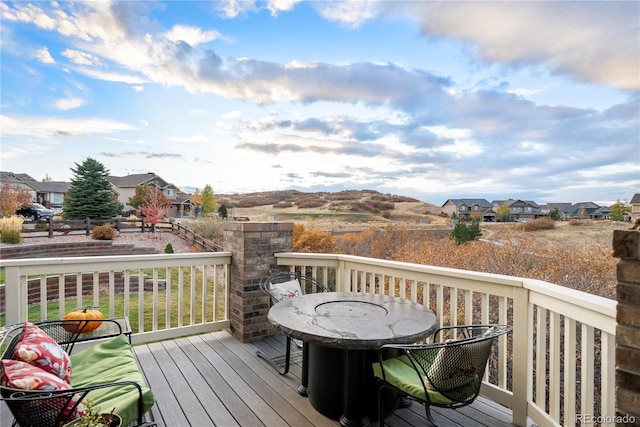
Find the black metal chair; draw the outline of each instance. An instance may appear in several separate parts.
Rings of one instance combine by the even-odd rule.
[[[379,361],[373,364],[374,373],[378,380],[378,403],[380,426],[384,426],[383,389],[389,389],[395,392],[401,397],[417,401],[424,405],[427,419],[435,426],[430,410],[430,406],[456,408],[471,404],[479,394],[485,369],[490,356],[493,344],[498,337],[511,331],[511,327],[502,325],[471,325],[468,326],[445,327],[436,331],[433,336],[434,343],[404,345],[392,344],[383,346],[379,351]]]
[[[280,271],[272,274],[261,281],[260,287],[270,298],[270,303],[273,305],[285,298],[292,298],[304,294],[330,291],[329,287],[325,285],[318,280],[310,276],[295,272]],[[290,363],[292,356],[292,342],[297,348],[303,347],[290,337],[286,337],[286,348],[283,362],[282,356],[274,357],[270,357],[260,351],[256,351],[256,355],[270,363],[282,376],[289,372]],[[299,349],[296,354],[300,354]]]

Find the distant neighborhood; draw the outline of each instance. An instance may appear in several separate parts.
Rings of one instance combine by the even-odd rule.
[[[156,174],[150,173],[129,175],[121,177],[113,176],[106,177],[112,186],[114,197],[123,207],[123,212],[130,212],[134,209],[128,203],[129,199],[134,195],[136,187],[146,184],[161,189],[163,193],[172,203],[168,211],[168,217],[179,218],[189,217],[197,204],[190,199],[191,195],[181,192],[178,187],[166,181]],[[55,206],[64,204],[64,199],[71,183],[58,181],[38,181],[27,174],[0,171],[0,185],[7,185],[23,188],[32,194],[32,202],[41,204],[50,209]]]
[[[445,215],[463,220],[476,220],[480,222],[496,222],[505,220],[502,216],[508,217],[510,221],[517,221],[524,222],[544,217],[553,217],[560,220],[585,219],[608,219],[612,211],[611,207],[599,205],[593,202],[565,203],[551,203],[540,205],[533,201],[514,199],[488,201],[484,199],[448,199],[442,206],[442,211]],[[630,221],[640,218],[640,192],[633,196],[631,201],[632,211],[625,220]]]
[[[539,204],[530,200],[510,199],[489,201],[485,199],[471,198],[453,198],[447,200],[441,207],[442,215],[463,220],[476,220],[482,222],[490,222],[505,221],[504,215],[508,215],[509,220],[523,222],[545,217],[553,217],[561,220],[584,219],[608,219],[613,209],[609,206],[601,206],[591,201]],[[135,174],[120,177],[114,176],[107,177],[113,188],[114,197],[123,207],[124,212],[132,211],[132,207],[128,205],[128,200],[134,195],[136,187],[146,184],[160,188],[165,196],[172,202],[169,211],[169,217],[180,218],[191,216],[197,204],[189,197],[192,195],[181,192],[179,188],[153,173]],[[48,208],[63,204],[70,183],[57,181],[38,181],[27,174],[0,171],[0,185],[8,185],[23,188],[32,194],[32,202],[39,203]],[[632,195],[630,202],[631,211],[626,220],[633,221],[640,219],[640,192]]]

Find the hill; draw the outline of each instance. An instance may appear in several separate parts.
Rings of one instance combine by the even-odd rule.
[[[282,221],[301,222],[308,226],[324,231],[331,231],[337,233],[360,230],[372,227],[382,227],[396,223],[410,224],[416,228],[448,228],[448,221],[440,216],[441,207],[404,196],[385,194],[371,190],[352,190],[337,192],[303,192],[295,190],[285,190],[239,194],[216,194],[217,202],[226,206],[230,217],[247,217],[252,220],[261,221],[273,220]]]

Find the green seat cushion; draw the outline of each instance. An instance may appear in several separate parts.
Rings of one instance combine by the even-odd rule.
[[[112,382],[125,381],[134,381],[142,387],[143,405],[143,414],[149,410],[155,401],[153,392],[145,385],[144,378],[138,367],[131,345],[125,335],[121,335],[108,341],[101,343],[70,356],[72,365],[71,386],[80,387]],[[123,426],[127,425],[138,417],[138,389],[132,386],[108,387],[91,391],[88,396],[94,407],[101,412],[113,412],[121,417]]]
[[[385,375],[384,379],[389,383],[407,394],[423,401],[438,405],[449,405],[456,403],[435,390],[427,390],[428,395],[428,399],[426,398],[425,389],[423,382],[425,374],[419,375],[413,367],[407,356],[400,356],[383,361]],[[382,371],[379,363],[373,363],[374,376],[383,379]]]

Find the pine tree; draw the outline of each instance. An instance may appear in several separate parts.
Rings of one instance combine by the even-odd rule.
[[[225,218],[225,220],[228,216],[228,214],[226,206],[224,204],[219,207],[218,212],[220,218]]]
[[[107,179],[109,172],[101,163],[91,158],[88,158],[81,164],[76,163],[76,169],[70,168],[74,174],[65,200],[63,215],[64,219],[83,219],[87,218],[96,219],[108,219],[116,216],[118,208],[118,203],[114,199],[113,193],[111,185]]]

